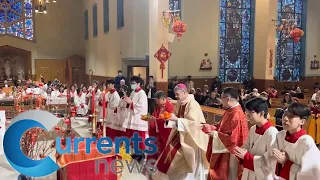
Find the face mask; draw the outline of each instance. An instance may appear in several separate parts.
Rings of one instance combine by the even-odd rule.
[[[136,90],[137,86],[137,84],[132,84],[131,87],[132,90]]]
[[[122,76],[122,73],[120,73],[117,75]]]

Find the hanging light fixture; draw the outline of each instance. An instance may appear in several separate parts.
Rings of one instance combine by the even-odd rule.
[[[35,0],[35,13],[40,14],[47,14],[47,4],[50,4],[51,2],[51,0]],[[56,0],[52,0],[53,3],[55,3],[58,1]]]
[[[46,7],[47,2],[45,1],[44,3],[43,0],[37,0],[35,4],[35,13],[42,14],[47,14],[47,5]]]

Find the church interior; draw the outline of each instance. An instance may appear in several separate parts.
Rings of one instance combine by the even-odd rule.
[[[308,105],[314,114],[308,121],[304,127],[308,134],[314,138],[316,144],[320,144],[320,126],[316,120],[320,107],[320,41],[319,0],[204,0],[198,1],[188,0],[0,0],[0,109],[5,111],[6,126],[19,113],[38,105],[38,97],[32,99],[36,93],[44,99],[56,90],[61,93],[57,97],[65,96],[65,103],[41,102],[40,107],[57,114],[64,114],[72,92],[85,93],[96,82],[102,93],[105,89],[107,79],[114,79],[117,87],[126,86],[130,88],[130,80],[132,76],[139,76],[142,80],[141,86],[148,96],[149,114],[154,110],[152,93],[163,90],[170,99],[175,100],[173,91],[176,84],[182,83],[186,85],[190,94],[193,94],[200,105],[208,123],[213,124],[218,123],[225,110],[221,109],[220,94],[224,87],[233,87],[238,89],[240,94],[239,99],[244,102],[251,96],[265,97],[270,103],[269,117],[274,126],[281,128],[277,116],[279,109],[285,108],[290,102],[298,102]],[[87,131],[88,112],[76,112],[76,120],[66,126],[72,127],[71,133],[82,136],[89,136],[91,132]],[[22,176],[9,167],[0,153],[0,177],[12,180]],[[17,109],[15,88],[20,87],[30,91],[23,94],[32,104],[22,106]],[[83,171],[74,167],[71,171],[58,172],[54,175],[43,179],[72,179],[72,170],[74,175]],[[144,179],[144,175],[128,173],[117,179],[135,178]],[[38,93],[29,89],[45,87],[47,89]],[[65,170],[70,165],[65,165]],[[5,128],[0,129],[4,133]]]

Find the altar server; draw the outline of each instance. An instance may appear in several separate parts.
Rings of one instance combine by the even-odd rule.
[[[312,137],[308,135],[302,127],[308,118],[310,114],[310,110],[306,105],[299,103],[292,103],[286,109],[282,119],[282,122],[284,130],[277,134],[276,141],[270,153],[271,158],[269,159],[269,168],[272,168],[272,164],[270,162],[277,161],[278,163],[276,173],[277,177],[274,179],[279,179],[278,177],[283,180],[320,180],[320,153]]]
[[[77,93],[74,98],[74,103],[76,107],[77,105],[77,115],[85,116],[88,112],[88,106],[86,104],[86,94],[82,93],[81,89],[77,89]]]
[[[69,92],[70,98],[73,98],[77,95],[78,91],[78,89],[77,91],[74,85],[71,85],[70,88]]]
[[[208,162],[205,156],[209,137],[199,129],[201,123],[205,123],[205,119],[200,106],[192,94],[189,94],[186,85],[182,84],[178,84],[174,89],[174,92],[178,101],[175,105],[174,112],[171,117],[172,118],[167,119],[165,127],[172,129],[167,145],[158,159],[156,164],[158,170],[152,175],[152,179],[157,180],[205,180],[205,169],[208,168]]]
[[[120,91],[119,94],[120,97],[119,104],[116,110],[118,118],[117,122],[116,120],[115,128],[117,128],[119,136],[126,136],[126,128],[124,127],[124,123],[129,116],[129,111],[131,110],[127,108],[127,102],[125,100],[127,96],[127,92],[125,91]]]
[[[122,133],[119,133],[117,129],[119,128],[117,122],[118,121],[117,110],[118,104],[119,106],[120,97],[118,93],[115,88],[115,81],[111,79],[109,80],[107,80],[106,85],[107,91],[110,91],[107,94],[106,100],[107,104],[106,118],[106,128],[107,126],[106,134],[109,138],[110,137],[113,141],[115,137],[119,137]]]
[[[144,151],[145,147],[144,141],[145,141],[148,129],[148,122],[143,120],[141,120],[141,115],[147,115],[148,111],[148,105],[147,96],[145,92],[141,87],[142,80],[141,78],[137,76],[133,76],[131,79],[131,87],[132,91],[130,95],[130,97],[125,97],[124,99],[127,103],[127,107],[129,112],[129,116],[128,117],[125,121],[123,125],[124,128],[126,128],[126,136],[129,138],[133,137],[134,133],[138,133],[140,139],[141,137],[143,142],[139,142],[139,149],[140,151]],[[145,155],[140,153],[135,152],[132,156],[134,158],[138,160],[138,161],[142,161],[145,157]]]
[[[61,93],[60,92],[58,85],[54,86],[52,86],[51,97],[59,97]]]
[[[276,163],[274,162],[271,167],[274,167],[270,170],[267,165],[266,160],[268,157],[268,152],[272,149],[272,145],[274,144],[278,130],[267,120],[268,110],[268,102],[261,98],[255,98],[248,101],[245,105],[246,115],[251,124],[255,125],[250,128],[248,139],[242,148],[235,146],[235,155],[239,158],[243,160],[243,166],[244,168],[241,180],[254,180],[258,179],[269,180],[273,180],[273,174],[275,171]]]

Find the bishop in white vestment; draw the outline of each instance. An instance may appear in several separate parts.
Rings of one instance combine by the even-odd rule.
[[[206,158],[206,151],[209,137],[199,129],[202,123],[206,123],[200,106],[196,100],[195,100],[193,95],[188,95],[187,88],[184,84],[178,84],[174,89],[178,101],[175,106],[174,113],[171,118],[167,122],[165,127],[172,128],[172,130],[167,142],[167,145],[158,159],[156,165],[158,170],[152,175],[152,179],[157,180],[205,180],[205,169],[207,169],[209,164]]]

